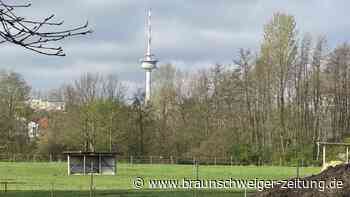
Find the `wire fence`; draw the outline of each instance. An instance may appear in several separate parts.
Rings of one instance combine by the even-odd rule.
[[[18,153],[14,153],[12,154],[0,154],[0,161],[7,162],[58,162],[65,161],[67,160],[66,155],[62,154],[28,154]]]
[[[193,197],[201,196],[210,197],[246,197],[251,196],[256,193],[257,190],[251,189],[227,190],[184,189],[180,190],[134,190],[104,189],[99,187],[92,181],[88,184],[81,184],[80,187],[74,186],[74,188],[61,185],[56,183],[39,184],[35,184],[15,181],[15,180],[0,180],[0,196],[3,197],[18,197],[23,196],[28,197],[184,197],[182,196]]]
[[[202,165],[244,165],[267,166],[289,166],[294,167],[299,166],[303,167],[316,166],[320,166],[322,162],[318,161],[314,161],[312,162],[301,159],[290,162],[283,162],[281,158],[279,161],[265,161],[259,160],[255,162],[250,162],[243,160],[239,160],[233,156],[221,157],[208,157],[202,156],[198,157],[194,156],[190,157],[168,156],[136,156],[132,155],[126,156],[122,156],[118,155],[117,158],[118,163],[139,164],[186,164],[190,165],[193,164],[198,163]],[[68,157],[64,154],[26,154],[18,153],[16,154],[0,154],[0,161],[11,162],[66,162]]]
[[[83,183],[78,183],[81,185],[68,186],[61,183],[53,183],[42,184],[26,182],[22,182],[15,179],[0,179],[0,196],[17,197],[21,196],[30,197],[184,197],[182,196],[193,197],[201,196],[210,197],[246,197],[251,196],[257,191],[252,189],[226,190],[208,190],[194,189],[172,190],[133,190],[105,189],[95,180],[94,175],[90,175],[91,181]]]
[[[197,190],[175,191],[141,191],[143,192],[137,191],[116,191],[118,190],[112,191],[103,191],[99,190],[87,191],[69,191],[53,190],[49,191],[37,190],[29,190],[27,191],[10,191],[4,192],[0,191],[0,196],[5,197],[182,197],[186,196],[187,197],[248,197],[252,196],[256,193],[252,191],[211,191]]]

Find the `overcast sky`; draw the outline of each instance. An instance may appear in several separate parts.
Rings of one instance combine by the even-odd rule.
[[[145,17],[147,8],[152,7],[153,41],[153,51],[163,63],[174,63],[178,68],[191,70],[210,66],[215,63],[230,64],[240,48],[247,48],[257,51],[261,42],[263,26],[269,21],[274,12],[284,12],[295,16],[300,34],[309,32],[315,35],[326,35],[330,49],[337,44],[348,40],[350,29],[349,0],[216,0],[174,0],[170,1],[160,0],[147,1],[143,0],[32,0],[32,7],[18,10],[20,15],[41,18],[54,13],[58,19],[63,19],[68,27],[83,24],[88,20],[94,33],[88,36],[67,40],[61,43],[67,56],[63,57],[51,57],[35,54],[22,48],[5,43],[0,46],[0,69],[6,69],[21,73],[29,84],[35,89],[45,90],[58,87],[79,77],[82,73],[91,72],[97,72],[103,74],[117,74],[121,80],[132,86],[143,83],[145,73],[140,69],[139,59],[143,57],[144,49]],[[6,2],[14,2],[14,0],[2,0]]]

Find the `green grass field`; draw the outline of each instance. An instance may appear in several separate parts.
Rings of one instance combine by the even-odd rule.
[[[53,188],[55,197],[66,197],[89,196],[89,189],[91,178],[90,176],[67,176],[67,168],[66,163],[16,163],[2,162],[0,165],[0,182],[4,180],[15,183],[8,185],[8,193],[4,193],[4,185],[0,185],[0,196],[18,197],[21,196],[49,197]],[[201,192],[200,196],[243,196],[239,193],[236,195],[229,191],[220,191],[220,195],[214,193],[218,191],[158,191],[148,189],[134,190],[132,182],[137,177],[143,177],[146,183],[150,179],[176,179],[180,180],[184,178],[191,179],[195,179],[196,175],[196,169],[191,165],[158,165],[140,164],[132,165],[119,163],[116,176],[94,176],[94,183],[96,190],[96,196],[104,196],[106,197],[119,196],[195,196],[194,192]],[[296,176],[296,168],[290,167],[274,167],[266,166],[262,167],[250,166],[199,166],[198,175],[198,179],[256,179],[273,180],[290,178]],[[304,176],[318,173],[321,169],[308,167],[300,169],[301,176]],[[149,187],[145,184],[145,188]]]

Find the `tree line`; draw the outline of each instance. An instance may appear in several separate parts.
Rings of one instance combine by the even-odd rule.
[[[144,105],[144,95],[142,90],[136,91],[131,98],[127,98],[127,89],[115,74],[106,76],[89,73],[85,74],[70,84],[64,85],[55,93],[64,99],[67,109],[63,112],[36,112],[29,109],[25,102],[28,98],[30,89],[18,73],[0,72],[0,146],[4,150],[12,152],[21,152],[60,153],[67,150],[102,151],[116,151],[124,155],[156,155],[180,157],[232,157],[237,161],[246,163],[269,162],[281,162],[292,163],[299,159],[312,162],[316,159],[316,141],[347,142],[349,136],[350,118],[350,45],[343,43],[330,50],[325,37],[313,38],[310,34],[299,35],[294,16],[277,12],[264,27],[263,39],[259,49],[254,52],[247,49],[240,49],[232,65],[214,65],[207,69],[202,69],[192,72],[181,70],[170,64],[161,65],[154,74],[152,102],[148,105]],[[49,117],[49,126],[35,142],[29,140],[16,134],[26,132],[25,128],[20,126],[21,118],[45,117]]]

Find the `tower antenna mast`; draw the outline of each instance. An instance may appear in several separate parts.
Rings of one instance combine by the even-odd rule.
[[[150,57],[152,56],[151,49],[152,35],[152,31],[151,16],[152,12],[151,14],[151,9],[149,9],[148,13],[147,28],[147,47],[146,58],[147,56]]]

